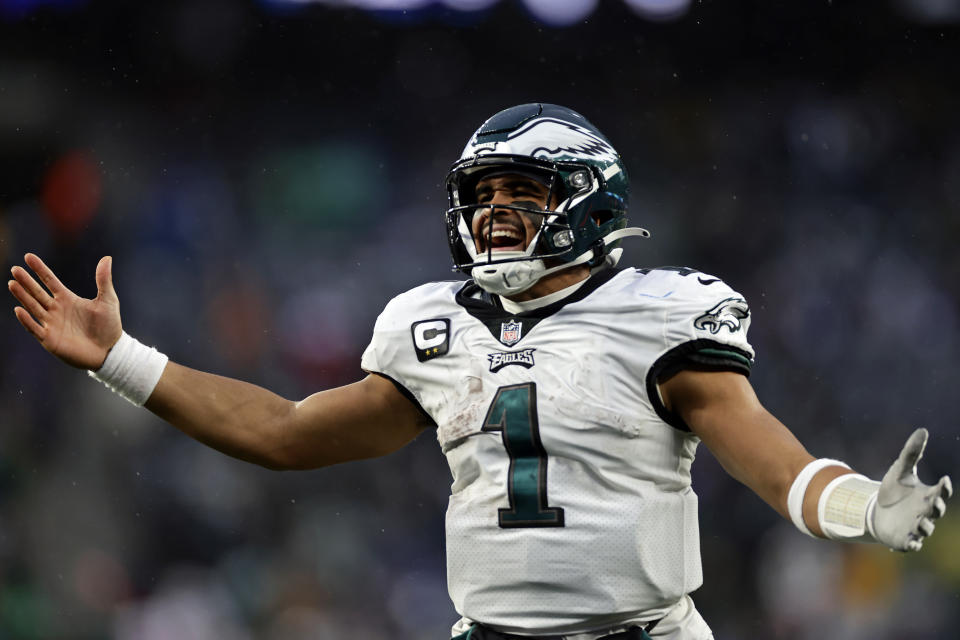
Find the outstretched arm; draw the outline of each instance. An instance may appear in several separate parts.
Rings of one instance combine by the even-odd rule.
[[[791,519],[788,499],[801,472],[818,468],[797,499],[805,527],[816,536],[855,539],[855,535],[846,535],[849,510],[855,500],[863,500],[865,536],[898,550],[917,550],[934,529],[933,521],[944,514],[946,501],[952,493],[950,479],[945,476],[934,486],[923,485],[916,476],[916,464],[922,453],[926,438],[925,430],[915,432],[881,483],[854,480],[853,471],[834,461],[815,461],[788,429],[761,405],[747,379],[736,373],[686,370],[660,383],[665,407],[679,414],[733,477],[747,485],[784,517]],[[834,516],[839,503],[841,517]]]
[[[195,370],[170,362],[145,407],[194,438],[229,455],[275,469],[309,469],[355,460],[385,455],[401,448],[415,438],[429,423],[425,416],[384,377],[371,374],[359,382],[316,393],[299,402],[293,402],[252,384]]]
[[[430,422],[388,379],[372,374],[359,382],[315,394],[299,402],[290,401],[260,387],[237,380],[206,373],[168,362],[144,406],[192,437],[227,454],[271,468],[284,469],[312,468],[353,460],[384,455],[405,446]],[[46,350],[72,366],[90,370],[99,370],[122,334],[118,299],[112,284],[110,257],[102,258],[96,269],[97,295],[93,300],[79,297],[62,284],[55,274],[34,254],[26,254],[25,261],[45,286],[39,284],[24,267],[14,266],[8,288],[21,305],[15,308],[16,317]]]

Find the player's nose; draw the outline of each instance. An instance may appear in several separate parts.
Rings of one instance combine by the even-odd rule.
[[[511,205],[514,199],[512,194],[508,192],[500,190],[496,190],[487,204],[493,205],[495,207],[498,205]]]

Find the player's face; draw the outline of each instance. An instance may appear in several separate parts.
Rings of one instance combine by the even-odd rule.
[[[481,209],[472,219],[472,231],[478,253],[483,253],[488,250],[487,243],[489,238],[492,252],[525,250],[536,234],[542,221],[542,216],[508,209]],[[550,191],[547,186],[531,178],[515,174],[505,174],[493,177],[481,179],[476,186],[476,201],[480,204],[492,205],[511,204],[533,209],[546,209]],[[551,210],[558,203],[555,195],[550,203]]]

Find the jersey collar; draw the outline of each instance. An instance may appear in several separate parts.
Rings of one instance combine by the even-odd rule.
[[[619,273],[621,269],[605,269],[584,280],[571,294],[543,306],[513,314],[504,308],[498,296],[489,293],[480,288],[473,280],[469,280],[456,294],[455,301],[469,314],[486,325],[488,329],[495,338],[500,340],[502,324],[506,322],[519,322],[522,326],[521,339],[526,336],[533,327],[542,320],[554,314],[567,305],[582,300]]]
[[[589,276],[569,286],[541,297],[526,301],[517,302],[503,296],[499,296],[499,301],[503,309],[508,312],[514,314],[521,314],[538,308],[543,307],[565,298],[571,295],[590,280]]]

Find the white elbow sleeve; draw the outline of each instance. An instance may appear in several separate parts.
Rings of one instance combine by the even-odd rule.
[[[150,396],[159,380],[168,361],[168,357],[154,348],[144,345],[124,332],[109,352],[101,368],[95,371],[89,369],[88,374],[135,405],[142,406]]]

